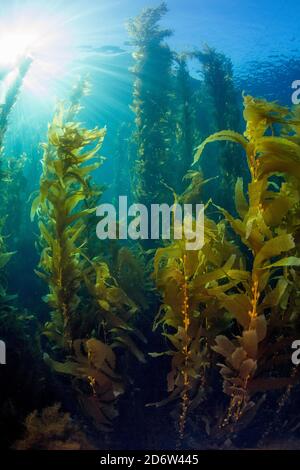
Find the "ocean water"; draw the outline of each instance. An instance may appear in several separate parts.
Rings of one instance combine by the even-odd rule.
[[[299,383],[298,360],[299,316],[300,130],[299,111],[300,65],[299,4],[293,1],[171,0],[160,4],[146,0],[117,1],[83,0],[0,0],[0,448],[60,450],[171,450],[299,448]],[[180,211],[178,237],[173,230],[179,220],[166,217],[173,203]],[[156,208],[164,203],[167,212],[159,215]],[[190,249],[187,240],[198,242]]]

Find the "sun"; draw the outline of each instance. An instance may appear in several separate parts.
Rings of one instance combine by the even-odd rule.
[[[13,31],[0,35],[0,63],[2,66],[6,66],[10,67],[15,65],[20,59],[25,57],[31,54],[36,46],[38,41],[38,34],[30,32],[22,31]]]

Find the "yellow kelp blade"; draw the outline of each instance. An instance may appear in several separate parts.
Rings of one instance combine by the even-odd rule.
[[[197,146],[197,151],[194,157],[193,165],[198,162],[201,156],[206,145],[213,142],[220,141],[230,141],[239,144],[247,151],[248,142],[243,135],[240,134],[236,132],[228,130],[229,131],[223,131],[213,134],[206,139],[204,141],[198,148]]]
[[[236,181],[235,190],[235,203],[236,209],[241,219],[245,219],[244,218],[247,213],[249,208],[249,206],[244,194],[243,184],[243,180],[240,176]]]

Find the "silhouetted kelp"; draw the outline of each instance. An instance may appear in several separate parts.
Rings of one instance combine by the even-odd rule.
[[[158,23],[167,11],[166,3],[162,3],[159,7],[146,9],[142,14],[127,24],[132,44],[136,49],[134,53],[135,64],[133,71],[135,76],[133,110],[135,114],[136,132],[134,137],[136,144],[136,154],[133,158],[134,172],[132,188],[136,200],[144,204],[159,202],[165,197],[165,188],[162,183],[172,184],[172,175],[169,170],[171,162],[171,148],[170,135],[171,115],[170,110],[171,88],[171,76],[172,54],[169,47],[163,40],[171,35],[171,31],[160,28]]]
[[[193,56],[198,59],[202,66],[204,86],[212,105],[212,118],[213,132],[225,129],[240,130],[240,108],[238,102],[238,95],[234,84],[232,63],[230,59],[223,54],[206,45],[203,49],[193,53]],[[219,156],[217,160],[221,178],[215,196],[215,201],[221,201],[229,210],[231,202],[230,195],[233,192],[235,183],[237,177],[245,176],[245,167],[239,151],[232,146],[231,142],[227,142],[222,144],[218,153]]]
[[[178,54],[173,56],[176,64],[175,75],[175,88],[174,92],[175,96],[172,113],[176,116],[176,157],[177,175],[178,181],[174,181],[176,191],[182,191],[182,179],[189,169],[192,163],[194,149],[197,143],[196,138],[200,137],[195,133],[198,128],[196,118],[197,97],[193,85],[193,80],[190,75],[187,62],[189,54]]]
[[[27,73],[30,67],[32,60],[30,57],[25,57],[20,63],[16,71],[16,74],[6,93],[5,102],[0,108],[0,149],[2,149],[4,135],[8,125],[8,119],[11,111],[16,101],[22,85],[23,80]]]

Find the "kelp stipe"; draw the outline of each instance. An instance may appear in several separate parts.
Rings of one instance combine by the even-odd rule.
[[[231,398],[228,415],[223,425],[237,421],[251,405],[250,399],[258,391],[265,391],[288,386],[297,381],[297,376],[291,371],[292,365],[285,364],[284,370],[277,368],[272,378],[272,354],[276,351],[277,359],[275,364],[281,364],[279,357],[285,358],[284,344],[292,343],[293,337],[289,329],[297,313],[289,308],[288,300],[294,296],[289,280],[295,271],[295,267],[300,265],[300,260],[295,251],[294,227],[287,223],[290,214],[299,204],[299,195],[288,190],[287,181],[294,177],[298,178],[300,166],[300,146],[295,141],[295,135],[275,135],[275,125],[281,125],[283,130],[289,125],[300,125],[292,120],[288,109],[276,104],[244,96],[244,115],[247,125],[244,136],[232,131],[224,131],[212,135],[201,144],[195,156],[195,163],[199,159],[207,143],[219,140],[228,140],[240,144],[245,151],[252,180],[248,186],[248,201],[244,194],[242,180],[237,179],[235,195],[236,208],[240,218],[236,219],[223,209],[219,209],[243,243],[251,252],[251,269],[235,270],[234,279],[239,282],[238,289],[228,291],[217,296],[220,303],[237,321],[242,333],[233,341],[224,336],[217,336],[214,350],[225,358],[225,364],[220,366],[224,382],[224,390]],[[281,180],[279,185],[270,178],[274,175],[281,175]],[[280,323],[280,334],[276,333],[276,328]],[[286,375],[289,369],[290,377]]]

